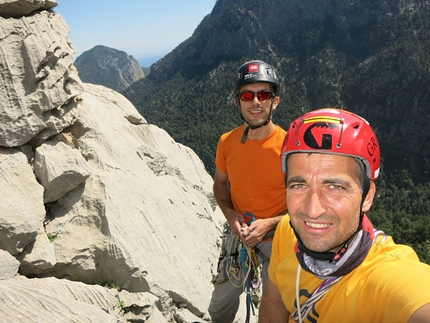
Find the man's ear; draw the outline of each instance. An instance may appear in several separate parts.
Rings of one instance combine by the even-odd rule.
[[[273,100],[273,104],[272,109],[275,110],[280,102],[280,98],[279,96],[275,96]]]
[[[376,193],[376,186],[374,181],[370,181],[370,185],[369,190],[363,202],[362,209],[363,212],[367,212],[371,207],[373,203],[374,197]]]

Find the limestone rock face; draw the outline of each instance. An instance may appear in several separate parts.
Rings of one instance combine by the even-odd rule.
[[[12,278],[17,274],[20,263],[12,256],[7,252],[2,250],[0,250],[0,281]]]
[[[0,16],[5,18],[14,17],[19,17],[30,14],[38,10],[47,10],[52,8],[58,5],[57,0],[25,0],[27,1],[19,0],[0,0]]]
[[[76,117],[77,105],[73,99],[83,91],[81,82],[72,63],[75,52],[73,47],[67,37],[69,30],[61,16],[51,12],[43,11],[36,14],[18,19],[7,19],[0,17],[0,63],[2,75],[0,79],[0,88],[2,93],[0,100],[0,146],[13,147],[22,145],[32,140],[44,140],[53,135],[57,134],[73,123]],[[28,1],[13,1],[25,6]],[[0,2],[0,13],[4,7]]]
[[[218,228],[222,220],[222,215],[214,216],[215,205],[211,193],[211,178],[205,171],[201,162],[190,149],[174,142],[165,131],[145,123],[136,125],[130,122],[128,116],[136,113],[133,106],[124,97],[113,91],[101,86],[85,84],[78,120],[68,130],[73,136],[75,143],[91,170],[91,175],[85,182],[48,207],[50,217],[45,223],[46,233],[57,238],[52,242],[58,264],[39,275],[44,276],[66,277],[93,284],[96,278],[115,282],[122,288],[132,291],[150,291],[160,296],[159,289],[169,294],[175,302],[188,301],[198,314],[203,314],[211,291],[209,283],[212,264],[217,255],[216,241],[219,234]]]
[[[22,252],[27,245],[34,241],[39,231],[45,217],[45,210],[43,202],[43,188],[37,181],[31,167],[25,154],[17,149],[6,149],[2,148],[0,151],[0,196],[5,197],[0,204],[0,249],[7,250],[11,255],[16,255]]]
[[[130,319],[136,319],[135,313],[140,313],[140,322],[147,322],[143,319],[159,313],[156,304],[157,298],[148,293],[129,293],[125,291],[119,292],[114,289],[107,289],[100,286],[91,286],[81,283],[53,278],[39,279],[28,279],[24,277],[19,278],[0,281],[0,301],[8,306],[0,306],[0,321],[5,322],[57,322],[61,323],[76,322],[112,323],[128,322],[125,315]],[[160,323],[168,323],[161,315]]]
[[[212,195],[212,179],[195,153],[187,147],[177,143],[163,130],[147,122],[124,96],[103,86],[82,83],[72,63],[74,50],[67,37],[68,29],[63,19],[51,9],[56,1],[0,1],[0,88],[3,94],[0,99],[0,233],[0,304],[0,322],[148,322],[152,323],[177,322],[203,322],[212,290],[211,281],[218,256],[217,243],[224,218]]]
[[[90,174],[90,170],[85,160],[81,154],[77,149],[73,149],[62,142],[46,142],[36,149],[34,165],[34,173],[45,189],[44,203],[55,201],[60,198],[68,192],[75,188],[86,180]]]

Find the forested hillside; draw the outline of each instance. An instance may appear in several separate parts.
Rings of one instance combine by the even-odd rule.
[[[381,144],[383,163],[382,174],[378,184],[378,197],[369,215],[376,225],[395,237],[396,241],[413,245],[423,260],[430,263],[430,132],[428,126],[430,119],[430,1],[416,0],[371,1],[365,0],[335,2],[327,0],[218,0],[211,14],[204,19],[191,37],[153,66],[148,77],[135,83],[124,92],[148,121],[165,129],[178,141],[192,148],[200,156],[211,175],[214,170],[214,157],[217,140],[222,133],[240,124],[237,109],[232,105],[231,94],[235,72],[242,63],[251,59],[261,59],[273,65],[281,79],[281,103],[274,116],[275,122],[286,128],[291,120],[307,111],[326,106],[333,106],[350,110],[366,118],[375,128]]]

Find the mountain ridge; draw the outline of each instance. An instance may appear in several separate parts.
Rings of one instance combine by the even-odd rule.
[[[274,122],[287,129],[291,121],[305,112],[324,107],[337,107],[357,113],[370,122],[375,129],[381,145],[382,161],[381,176],[377,183],[378,197],[372,210],[374,224],[395,237],[396,241],[414,246],[422,259],[430,263],[430,248],[427,243],[429,230],[428,217],[430,210],[430,134],[428,130],[430,119],[429,95],[430,87],[430,0],[384,1],[354,0],[341,2],[308,0],[282,0],[248,1],[217,0],[213,10],[196,29],[192,36],[151,67],[151,74],[146,78],[136,82],[123,92],[147,120],[163,128],[176,140],[192,148],[203,161],[209,173],[213,175],[216,144],[220,135],[241,124],[237,109],[233,105],[231,93],[237,68],[247,60],[260,59],[273,65],[281,81],[281,101],[274,116]],[[403,201],[403,206],[392,202]],[[414,233],[405,236],[405,231]]]
[[[112,89],[119,92],[123,91],[133,83],[145,77],[145,74],[143,69],[135,58],[123,51],[101,45],[97,45],[89,50],[84,52],[76,58],[74,64],[78,70],[80,78],[84,82],[107,86]]]
[[[209,171],[213,171],[214,138],[233,125],[231,121],[219,127],[216,136],[208,135],[212,148],[206,152],[201,149],[199,144],[187,140],[182,128],[197,130],[201,126],[210,128],[216,113],[210,105],[210,93],[205,93],[204,87],[212,87],[222,98],[229,98],[235,71],[244,61],[252,59],[263,59],[275,67],[281,80],[281,105],[273,119],[286,128],[291,120],[306,111],[326,106],[335,106],[349,109],[362,115],[383,131],[380,135],[389,155],[392,146],[396,147],[404,145],[396,142],[390,143],[391,138],[384,138],[385,133],[390,133],[391,116],[382,113],[392,102],[374,95],[399,96],[390,88],[402,86],[388,82],[395,82],[391,67],[403,73],[396,76],[398,82],[412,84],[416,81],[408,73],[414,71],[425,90],[430,60],[429,55],[418,47],[428,43],[430,37],[428,31],[429,1],[395,1],[391,2],[353,1],[339,5],[331,1],[243,1],[218,0],[213,10],[196,29],[192,36],[151,67],[151,75],[146,79],[132,84],[124,93],[149,120],[166,129],[176,139],[194,149],[204,161]],[[425,173],[424,181],[430,180],[430,164],[424,160],[430,155],[424,147],[425,154],[420,154],[416,148],[414,154],[418,153],[420,168],[415,171],[411,164],[402,164],[413,174],[415,181],[420,181],[420,174]],[[168,112],[159,109],[156,98],[166,88],[175,93],[176,99],[168,102],[161,102],[163,107],[168,106]],[[228,116],[239,122],[230,101],[223,99]],[[420,105],[426,106],[424,90],[416,95]],[[375,88],[382,88],[376,93],[368,87],[357,82],[371,82]],[[197,109],[208,114],[196,116],[198,123],[190,117]],[[392,79],[379,77],[377,69],[385,70]],[[422,140],[430,139],[428,134],[421,134],[421,142],[415,139],[416,145],[422,147]],[[400,125],[408,115],[402,112],[396,116]],[[178,87],[178,93],[175,89],[177,82],[185,82]],[[279,9],[267,11],[269,5]],[[185,94],[190,102],[179,98]],[[381,101],[376,107],[371,101]],[[389,112],[403,109],[397,106]],[[289,13],[285,18],[280,18],[285,12]],[[211,101],[214,106],[220,99]],[[412,40],[417,40],[411,48]],[[189,128],[179,124],[184,122]]]

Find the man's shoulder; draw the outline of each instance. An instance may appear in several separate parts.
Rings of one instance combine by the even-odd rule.
[[[287,131],[282,128],[282,127],[278,125],[274,125],[276,126],[275,130],[278,135],[278,137],[281,137],[282,139],[285,138],[285,137],[287,133]]]
[[[278,132],[285,135],[287,132],[287,131],[280,126],[279,125],[275,125]]]
[[[418,257],[416,253],[412,247],[406,245],[400,244],[395,243],[392,237],[388,235],[382,233],[376,237],[371,249],[373,256],[377,258],[381,258],[389,260],[404,260],[419,261]]]
[[[233,140],[236,138],[241,138],[242,134],[242,126],[238,126],[240,127],[237,127],[228,132],[222,134],[220,138],[221,141],[226,141]]]
[[[409,246],[400,244],[396,244],[390,236],[384,236],[386,237],[376,239],[369,253],[364,262],[366,268],[372,268],[372,272],[379,272],[383,275],[387,272],[402,272],[409,271],[426,272],[430,279],[430,265],[420,262],[420,261],[415,251]]]

